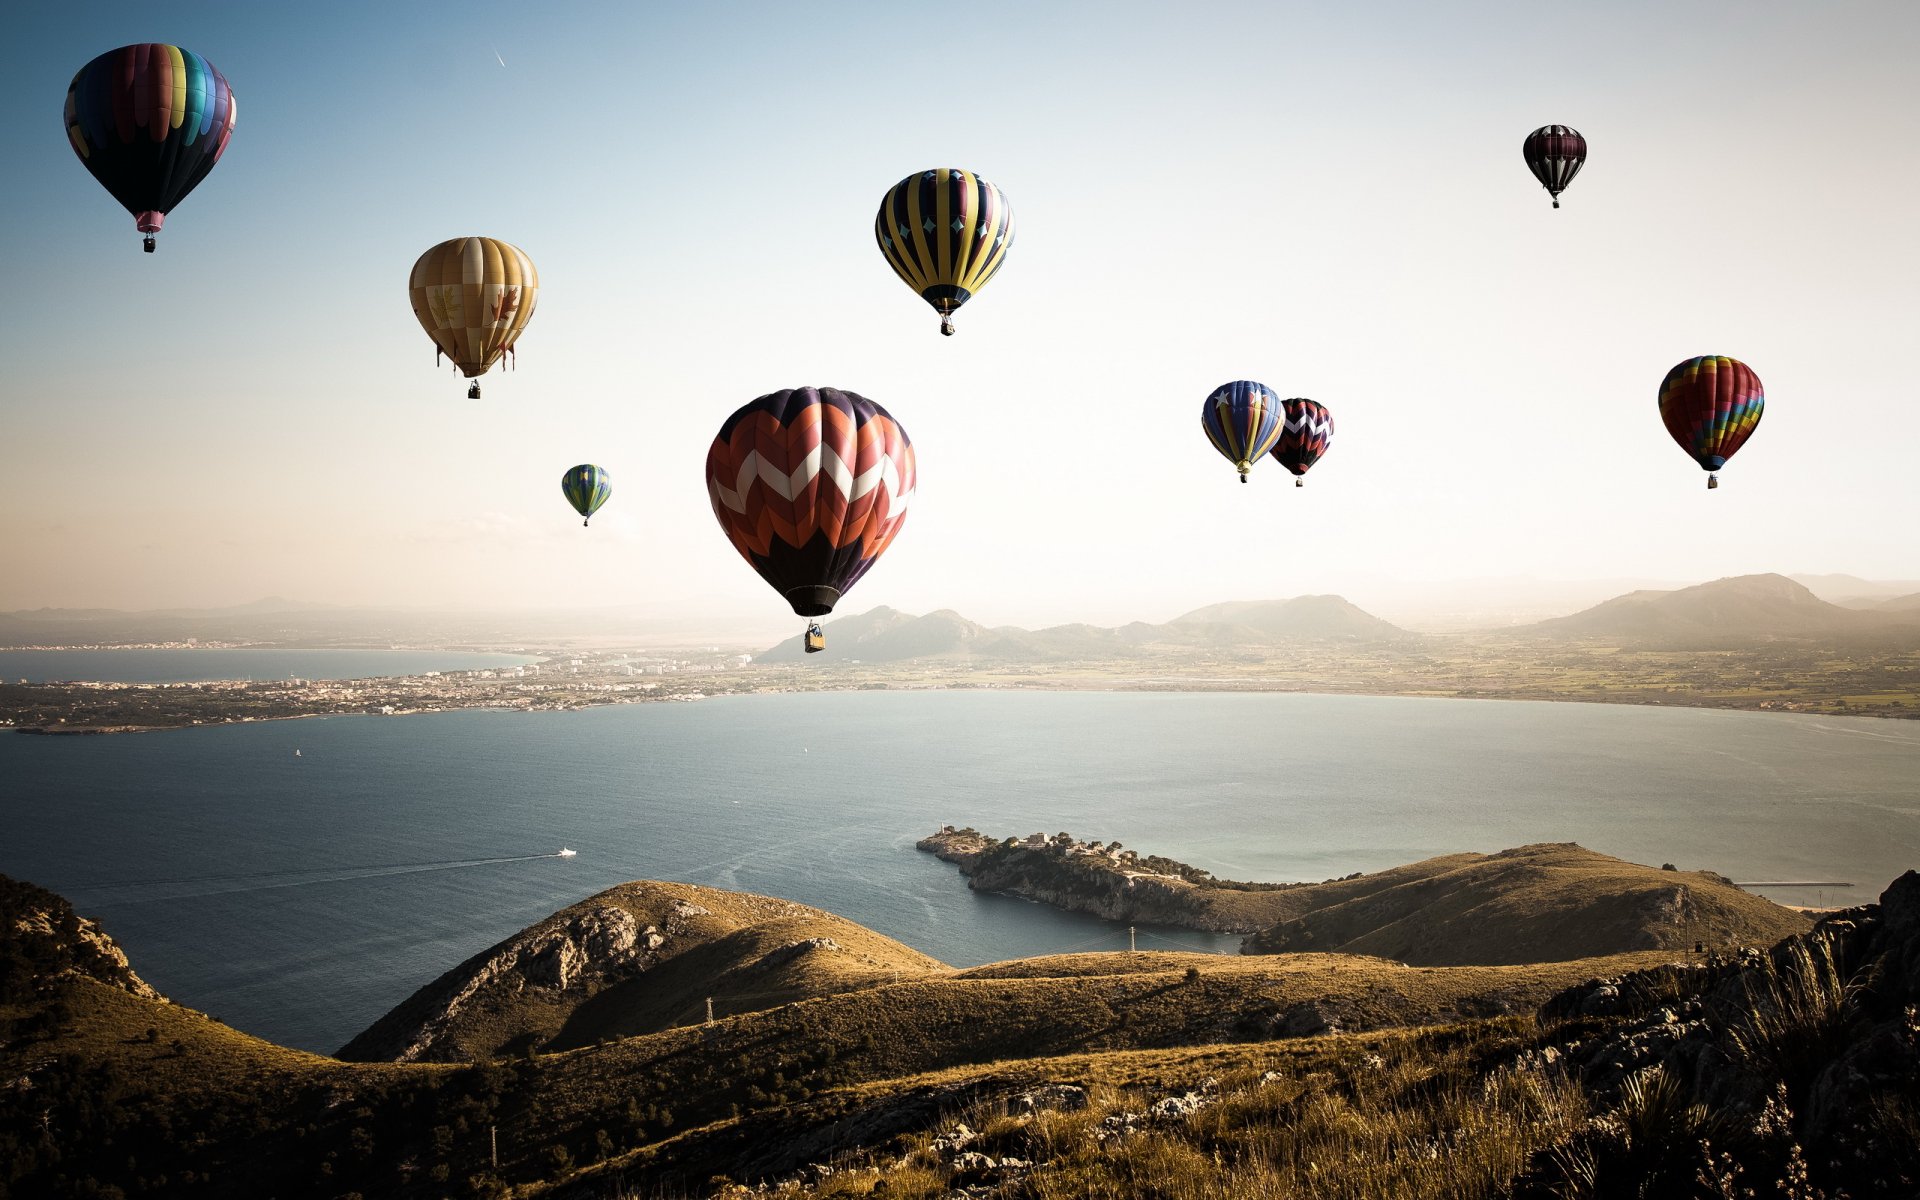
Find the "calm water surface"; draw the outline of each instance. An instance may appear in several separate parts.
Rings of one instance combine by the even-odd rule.
[[[1741,880],[1824,879],[1856,881],[1853,892],[1769,893],[1795,903],[1868,901],[1901,870],[1920,865],[1920,723],[1644,707],[1291,695],[951,692],[781,694],[550,713],[461,712],[392,718],[343,717],[95,738],[0,737],[0,871],[61,891],[118,938],[143,976],[172,998],[283,1044],[330,1052],[439,972],[555,910],[630,878],[673,879],[782,896],[830,909],[959,966],[1073,948],[1123,948],[1123,928],[1012,899],[971,893],[954,869],[911,846],[946,821],[1009,834],[1065,830],[1183,859],[1235,879],[1318,880],[1454,852],[1569,840],[1631,860],[1719,870]],[[1238,940],[1163,929],[1142,938],[1141,947],[1233,949]]]
[[[177,649],[35,650],[0,650],[0,682],[97,681],[140,683],[180,683],[244,680],[263,681],[293,678],[327,680],[406,676],[431,671],[475,670],[537,662],[536,658],[521,655],[454,651],[400,651],[357,649],[263,649],[183,648]]]

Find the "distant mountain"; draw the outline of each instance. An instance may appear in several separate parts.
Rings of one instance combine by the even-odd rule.
[[[1804,586],[1821,599],[1847,607],[1870,608],[1887,599],[1920,593],[1920,580],[1903,580],[1895,581],[1871,580],[1848,574],[1795,574],[1787,577]]]
[[[1172,626],[1193,629],[1212,626],[1232,641],[1349,638],[1388,640],[1410,636],[1407,632],[1361,609],[1337,595],[1311,595],[1282,600],[1228,602],[1197,609],[1173,620]]]
[[[1777,573],[1726,578],[1674,591],[1635,591],[1575,614],[1526,626],[1525,630],[1558,637],[1606,638],[1678,648],[1720,648],[1776,638],[1832,638],[1874,633],[1888,628],[1886,618],[1834,605],[1817,597],[1805,586]]]
[[[1296,641],[1346,640],[1379,643],[1409,639],[1414,636],[1354,606],[1340,597],[1331,595],[1218,604],[1190,612],[1162,625],[1139,622],[1116,628],[1071,624],[1033,630],[1011,627],[987,628],[946,609],[916,617],[885,607],[833,621],[826,627],[835,661],[892,662],[941,657],[1014,663],[1078,661],[1132,657],[1155,645],[1222,647],[1271,645]],[[766,663],[791,662],[805,658],[801,636],[797,636],[770,649],[755,661]]]

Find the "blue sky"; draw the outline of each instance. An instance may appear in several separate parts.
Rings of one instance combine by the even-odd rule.
[[[1910,375],[1920,243],[1913,226],[1920,14],[1911,4],[1013,5],[40,5],[14,15],[3,98],[6,375],[0,379],[0,606],[224,604],[276,593],[327,601],[496,607],[624,604],[780,626],[785,612],[719,533],[700,482],[705,446],[727,411],[765,391],[811,383],[855,389],[888,405],[916,440],[923,488],[901,540],[846,603],[956,608],[987,621],[1156,618],[1216,600],[1492,575],[1693,579],[1774,568],[1920,577],[1916,489],[1896,450],[1920,436]],[[199,51],[232,81],[241,118],[227,155],[144,257],[131,221],[77,163],[59,128],[66,82],[95,53],[149,39]],[[1020,228],[1006,268],[940,339],[933,314],[886,270],[869,232],[878,197],[905,173],[939,164],[970,167],[1007,191]],[[513,372],[469,403],[407,311],[405,272],[427,245],[470,232],[513,240],[540,265],[543,293]],[[1327,402],[1341,432],[1304,490],[1276,469],[1242,489],[1199,432],[1200,399],[1234,377]],[[1668,366],[1706,352],[1740,356],[1767,381],[1767,418],[1714,494],[1659,426],[1653,395]],[[1555,213],[1519,158],[1525,133],[1552,121],[1586,132],[1592,160]],[[568,517],[557,479],[580,460],[608,466],[616,495],[590,532]]]

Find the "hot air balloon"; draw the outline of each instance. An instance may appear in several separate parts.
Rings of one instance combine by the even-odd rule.
[[[436,364],[444,353],[471,382],[468,398],[480,397],[479,378],[504,355],[513,355],[515,344],[535,309],[539,286],[537,271],[528,256],[517,247],[497,239],[476,236],[451,239],[428,249],[413,265],[408,288],[414,313],[437,347]]]
[[[883,407],[854,393],[828,388],[802,388],[766,394],[738,409],[723,423],[707,454],[706,481],[714,513],[736,549],[801,617],[823,617],[871,567],[900,532],[916,486],[915,454],[906,432]],[[815,621],[808,628],[808,652],[823,648],[824,637]]]
[[[1709,472],[1708,489],[1718,488],[1717,472],[1747,440],[1760,422],[1765,402],[1761,381],[1746,364],[1725,356],[1702,356],[1683,361],[1668,372],[1660,388],[1658,402],[1662,420],[1675,442]]]
[[[1253,463],[1273,449],[1283,430],[1283,402],[1271,389],[1257,382],[1237,381],[1217,387],[1204,402],[1202,416],[1203,428],[1216,449],[1237,467],[1243,485]]]
[[[1523,143],[1523,153],[1530,170],[1553,198],[1553,208],[1560,208],[1558,197],[1578,173],[1586,160],[1587,149],[1584,137],[1576,130],[1564,125],[1547,125],[1533,131]]]
[[[611,495],[610,477],[605,469],[593,464],[581,464],[570,469],[563,475],[562,484],[563,492],[567,499],[583,518],[583,527],[588,525],[590,517],[604,505]]]
[[[1329,449],[1334,430],[1333,417],[1324,405],[1309,399],[1291,398],[1284,401],[1283,430],[1272,451],[1272,456],[1296,476],[1295,487],[1304,485],[1304,475]]]
[[[75,75],[65,99],[64,120],[70,142],[90,174],[134,216],[146,252],[155,251],[155,237],[169,212],[208,175],[226,148],[236,124],[236,104],[229,83],[207,60],[179,46],[137,43],[95,57]]]
[[[986,179],[965,170],[941,168],[912,174],[887,192],[875,220],[875,236],[880,248],[896,274],[942,315],[941,333],[954,334],[952,315],[999,271],[1013,239],[1012,212],[1004,194]]]

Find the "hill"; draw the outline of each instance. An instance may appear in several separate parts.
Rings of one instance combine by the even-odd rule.
[[[1228,602],[1204,607],[1180,616],[1170,623],[1175,629],[1192,632],[1213,641],[1252,642],[1305,639],[1351,639],[1379,641],[1406,639],[1413,635],[1361,609],[1337,595],[1311,595],[1282,600]]]
[[[1041,1195],[1134,1195],[1115,1171],[1186,1180],[1190,1171],[1271,1171],[1274,1155],[1184,1150],[1174,1139],[1257,1127],[1309,1150],[1324,1169],[1281,1189],[1289,1194],[1355,1196],[1424,1159],[1403,1151],[1430,1136],[1447,1139],[1443,1174],[1389,1194],[1456,1195],[1461,1172],[1515,1184],[1533,1159],[1601,1124],[1626,1064],[1715,1043],[1718,997],[1747,995],[1769,962],[1791,960],[1799,939],[1702,967],[1675,966],[1669,952],[1514,966],[1423,968],[1352,955],[1296,954],[1276,958],[1147,953],[1054,956],[955,972],[939,968],[699,1023],[486,1064],[344,1063],[277,1048],[107,977],[61,965],[90,957],[76,927],[51,915],[26,966],[11,961],[0,1020],[0,1186],[17,1195],[348,1195],[495,1195],[738,1194],[720,1173],[750,1184],[807,1172],[782,1194],[868,1195],[884,1167],[888,1194],[932,1197],[987,1182],[1032,1183]],[[1903,1006],[1920,997],[1920,877],[1895,909],[1849,914],[1848,971],[1873,971],[1876,989],[1847,992],[1874,1006],[1839,1023],[1829,1092],[1807,1092],[1852,1113],[1892,1112],[1883,1079],[1919,1079],[1896,1031]],[[818,910],[683,885],[633,883],[562,911],[522,937],[573,928],[595,910],[715,921],[747,934]],[[1274,1194],[1265,1179],[1189,1191],[1193,1194]],[[1716,1060],[1718,1087],[1767,1090]],[[59,912],[36,888],[7,911]],[[1314,1189],[1358,1170],[1362,1192]],[[683,960],[734,935],[719,932],[673,957]],[[1529,1082],[1511,1074],[1566,1064]]]
[[[1533,845],[1496,853],[1449,856],[1303,890],[1308,907],[1247,939],[1247,953],[1319,951],[1375,955],[1413,964],[1534,962],[1650,949],[1685,950],[1698,943],[1711,947],[1769,942],[1808,929],[1810,918],[1739,889],[1712,871],[1679,872],[1631,864],[1569,843]]]
[[[1009,893],[1110,919],[1249,934],[1244,953],[1332,952],[1375,956],[1418,965],[1504,964],[1561,960],[1644,950],[1771,941],[1808,928],[1807,917],[1741,890],[1714,873],[1666,871],[1627,862],[1570,844],[1545,844],[1486,854],[1449,855],[1379,872],[1316,884],[1261,884],[1226,881],[1174,860],[1061,835],[999,840],[950,826],[917,846],[959,866],[973,889]]]
[[[615,887],[550,916],[441,975],[344,1046],[338,1057],[348,1061],[467,1062],[538,1051],[558,1051],[699,1020],[710,998],[717,1013],[729,1015],[949,969],[937,961],[830,913],[782,900],[683,884],[636,882]]]
[[[1196,610],[1163,624],[1136,622],[1115,629],[1074,623],[1035,630],[1012,627],[987,628],[946,609],[917,617],[884,607],[832,621],[826,626],[834,662],[888,663],[944,658],[1003,663],[1049,663],[1133,658],[1160,647],[1274,646],[1307,641],[1343,641],[1387,645],[1411,640],[1413,635],[1356,607],[1339,596],[1324,595],[1219,604]],[[796,662],[807,658],[798,635],[755,658],[760,663]]]
[[[833,1092],[808,1104],[764,1109],[688,1133],[667,1154],[643,1151],[556,1191],[565,1197],[598,1195],[614,1173],[663,1185],[725,1170],[713,1196],[748,1197],[751,1182],[771,1178],[793,1200],[866,1195],[1298,1197],[1302,1200],[1671,1196],[1911,1197],[1920,1178],[1920,1052],[1909,1027],[1920,988],[1920,876],[1909,871],[1872,904],[1762,951],[1700,965],[1658,967],[1580,983],[1524,1018],[1253,1045],[1074,1055],[936,1072]]]
[[[1804,586],[1776,573],[1726,578],[1678,590],[1632,592],[1570,616],[1540,622],[1519,630],[1553,637],[1597,638],[1675,648],[1734,648],[1773,638],[1830,639],[1884,631],[1887,622],[1873,615],[1822,601]]]

